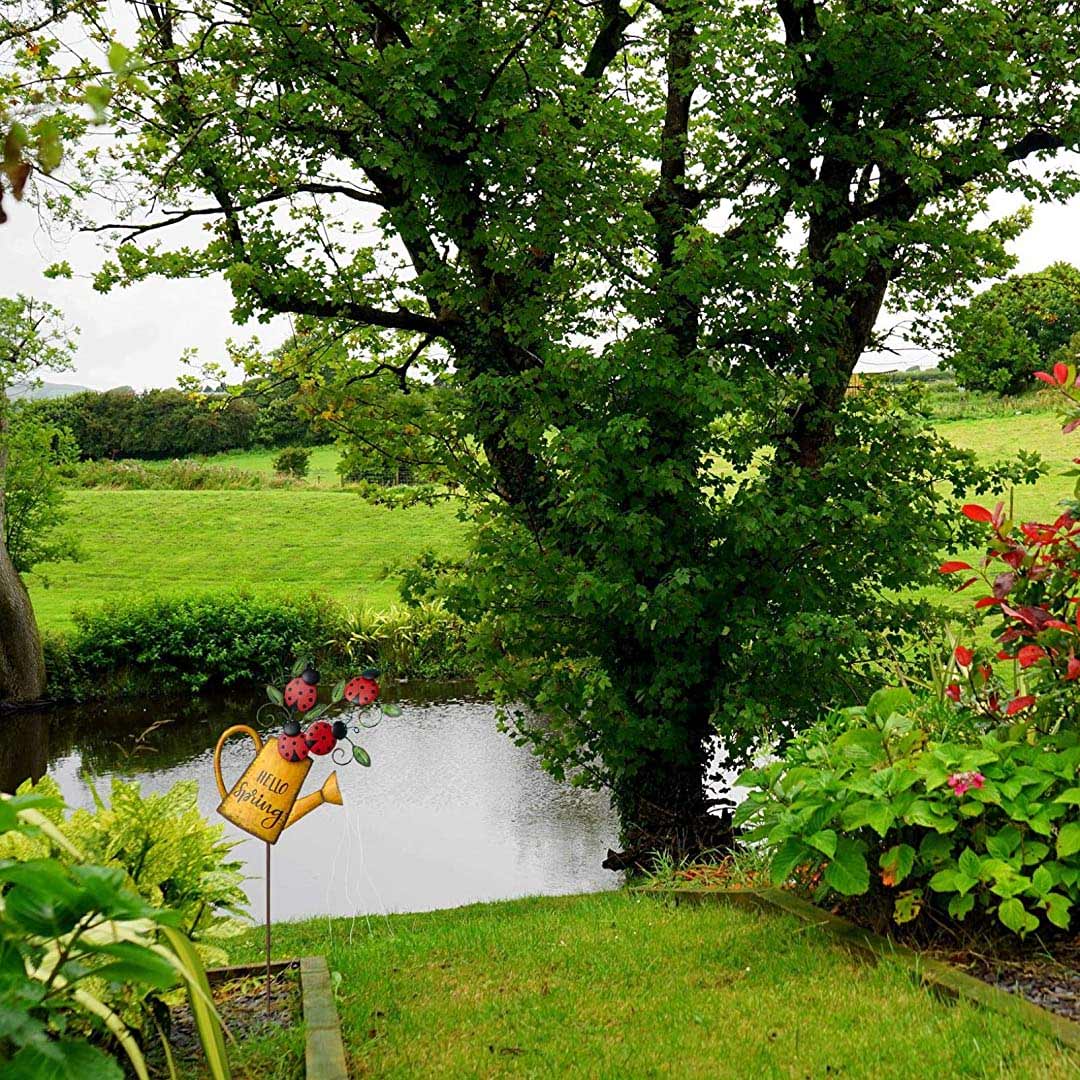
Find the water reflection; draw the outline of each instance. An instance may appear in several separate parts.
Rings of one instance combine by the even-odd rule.
[[[616,825],[607,797],[558,784],[540,770],[532,755],[495,730],[492,706],[450,687],[405,687],[396,699],[404,713],[365,733],[361,740],[374,760],[369,770],[352,763],[337,768],[345,807],[321,807],[286,831],[273,849],[273,917],[427,910],[475,901],[540,893],[553,894],[615,887],[618,878],[599,866],[608,847],[615,844]],[[162,790],[184,777],[198,780],[200,807],[212,817],[220,798],[213,778],[212,753],[218,734],[231,723],[253,723],[260,698],[234,695],[138,705],[96,705],[20,714],[6,722],[19,724],[19,735],[6,740],[0,760],[0,785],[9,791],[20,778],[46,770],[58,781],[70,807],[93,805],[88,783],[93,778],[105,792],[113,775],[138,780],[148,792]],[[264,845],[226,824],[249,868],[248,892],[254,910],[262,913]],[[239,737],[227,744],[221,757],[225,782],[230,786],[253,757],[251,740]],[[315,791],[334,767],[327,759],[317,759],[304,790]]]

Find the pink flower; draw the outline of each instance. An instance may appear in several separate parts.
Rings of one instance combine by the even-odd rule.
[[[970,771],[951,774],[947,779],[947,783],[957,797],[962,797],[970,788],[981,789],[985,784],[985,777],[979,772]]]

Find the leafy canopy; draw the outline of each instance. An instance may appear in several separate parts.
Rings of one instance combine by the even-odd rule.
[[[878,317],[886,298],[923,314],[1013,265],[1005,245],[1027,221],[1024,213],[985,224],[988,195],[1002,189],[1034,199],[1064,199],[1078,188],[1067,166],[1029,167],[1080,137],[1080,25],[1046,0],[1005,4],[788,0],[703,4],[680,0],[623,8],[616,0],[376,5],[356,0],[264,0],[228,10],[206,1],[135,7],[146,87],[118,87],[122,162],[130,174],[114,221],[101,223],[116,247],[96,281],[103,290],[148,278],[223,274],[232,288],[237,319],[287,313],[324,342],[347,341],[346,357],[312,360],[301,389],[344,432],[369,441],[380,400],[364,384],[407,387],[416,374],[437,385],[411,414],[474,521],[474,558],[412,581],[414,594],[440,587],[476,623],[492,686],[508,699],[542,707],[547,723],[508,719],[557,772],[572,767],[615,788],[626,818],[660,828],[701,818],[712,734],[718,725],[732,754],[750,747],[761,724],[795,727],[863,677],[884,633],[906,622],[881,597],[920,578],[935,547],[959,539],[943,488],[990,488],[1018,474],[987,473],[937,439],[900,402],[844,398],[853,365],[880,340]]]

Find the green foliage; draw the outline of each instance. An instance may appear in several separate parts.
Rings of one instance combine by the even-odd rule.
[[[96,684],[109,679],[109,693],[167,693],[279,681],[296,654],[323,658],[327,629],[337,617],[332,603],[310,594],[296,599],[272,600],[237,592],[171,599],[165,598],[105,605],[92,613],[76,613],[74,631],[68,639],[49,642],[46,665],[59,679],[52,692],[67,692],[77,697],[94,696]]]
[[[296,655],[310,655],[324,673],[343,675],[363,666],[376,666],[390,677],[452,679],[473,675],[475,663],[467,648],[468,631],[461,621],[438,604],[349,613],[317,594],[282,600],[239,593],[218,593],[192,597],[116,603],[76,616],[76,629],[68,635],[47,635],[44,646],[51,694],[85,699],[106,695],[151,695],[280,682]]]
[[[309,469],[310,451],[302,447],[287,447],[278,454],[273,462],[275,470],[280,474],[287,475],[300,479],[306,477]]]
[[[108,1052],[116,1043],[140,1080],[149,1078],[139,1039],[111,1000],[117,991],[140,1001],[183,984],[199,1017],[199,1030],[214,1080],[226,1080],[229,1075],[218,1018],[209,999],[204,966],[182,933],[174,927],[175,913],[148,902],[126,886],[122,868],[92,864],[51,820],[59,814],[59,804],[39,793],[25,793],[0,800],[0,846],[28,845],[38,852],[27,857],[0,858],[0,1050],[5,1076],[17,1080],[51,1076],[74,1080],[120,1080],[126,1073]]]
[[[283,488],[291,485],[292,478],[231,467],[209,465],[189,460],[175,460],[152,466],[136,461],[116,461],[103,459],[70,464],[61,471],[65,486],[85,488],[111,488],[131,490],[254,490]]]
[[[475,661],[468,651],[469,630],[460,618],[452,614],[439,602],[422,602],[415,605],[380,611],[367,609],[344,614],[329,644],[335,655],[335,663],[343,669],[350,670],[369,665],[376,666],[390,676],[443,680],[456,679],[473,674]]]
[[[874,695],[866,707],[844,710],[793,741],[776,761],[744,772],[737,782],[752,787],[735,820],[750,827],[745,839],[764,843],[771,850],[773,882],[781,885],[792,879],[817,882],[815,896],[861,896],[870,892],[886,897],[896,922],[992,916],[1011,931],[1024,935],[1040,927],[1068,929],[1073,908],[1080,900],[1080,778],[1080,743],[1075,732],[1038,736],[1023,722],[981,733],[970,721],[964,738],[939,738],[940,706],[936,701],[916,703],[906,690],[887,690]]]
[[[93,460],[104,458],[129,458],[152,459],[179,458],[194,454],[210,454],[251,445],[257,416],[257,406],[243,398],[231,401],[228,408],[215,408],[213,399],[174,389],[151,389],[139,393],[122,388],[103,392],[87,391],[58,398],[34,400],[25,406],[30,412],[70,431],[78,446],[81,456]]]
[[[886,401],[852,402],[844,394],[885,302],[926,314],[1014,265],[1006,246],[1031,219],[1025,211],[987,224],[984,207],[998,190],[1050,202],[1074,195],[1079,182],[1068,166],[1032,167],[1053,150],[1078,143],[1080,28],[1041,2],[936,4],[555,5],[540,18],[524,3],[437,6],[406,0],[388,11],[351,1],[280,0],[272,9],[219,24],[207,8],[174,23],[139,9],[139,49],[151,65],[152,97],[116,135],[132,209],[154,203],[161,217],[123,232],[97,287],[223,273],[240,319],[292,314],[303,332],[342,351],[276,358],[264,374],[294,379],[329,423],[359,444],[383,442],[364,384],[413,398],[411,378],[434,386],[417,409],[417,440],[464,496],[474,525],[475,558],[447,569],[446,604],[478,629],[476,646],[504,704],[533,706],[546,725],[513,721],[553,768],[614,785],[624,815],[687,836],[706,818],[704,782],[717,725],[732,753],[743,753],[763,726],[794,728],[842,694],[890,621],[878,595],[921,581],[930,549],[955,538],[945,487],[958,491],[993,483]],[[168,224],[184,217],[194,191],[222,212],[197,245],[168,244]],[[372,206],[370,233],[357,232],[355,203]],[[396,412],[385,441],[403,450]],[[413,592],[441,590],[431,574]]]
[[[108,804],[93,787],[95,810],[76,809],[65,821],[59,810],[49,815],[71,842],[92,862],[123,870],[125,884],[156,908],[168,907],[175,917],[173,924],[197,947],[203,964],[219,966],[229,963],[228,944],[247,925],[239,919],[247,902],[240,863],[229,857],[235,843],[222,840],[224,826],[208,822],[197,805],[197,782],[183,780],[164,792],[143,794],[137,783],[113,778]],[[0,837],[0,858],[43,859],[57,855],[47,838]],[[59,801],[59,786],[47,776],[35,785],[25,782],[18,794],[38,794]]]
[[[78,545],[72,536],[56,532],[67,520],[62,489],[63,472],[74,461],[76,450],[69,434],[65,431],[42,423],[38,418],[17,411],[9,430],[7,440],[8,454],[4,493],[5,505],[3,541],[17,571],[25,573],[45,564],[78,557]]]
[[[1015,276],[992,286],[953,313],[947,320],[949,349],[942,365],[954,371],[959,382],[970,389],[992,391],[1002,395],[1017,394],[1030,389],[1035,371],[1051,367],[1057,360],[1066,359],[1070,340],[1080,332],[1080,270],[1060,261],[1039,272]]]

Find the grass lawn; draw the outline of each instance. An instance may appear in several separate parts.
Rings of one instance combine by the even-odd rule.
[[[207,465],[236,468],[255,472],[274,473],[273,462],[281,451],[273,448],[231,451],[198,459]],[[309,474],[306,481],[324,486],[339,486],[340,479],[335,469],[340,457],[340,449],[335,445],[310,447]]]
[[[969,1004],[940,1002],[891,964],[871,965],[830,944],[818,931],[786,916],[751,913],[717,904],[679,907],[622,892],[576,897],[531,899],[389,918],[319,919],[275,926],[275,956],[323,953],[340,977],[337,1002],[353,1077],[587,1076],[592,1077],[913,1077],[934,1076],[1056,1078],[1079,1074],[1080,1062],[1056,1044],[1010,1020]],[[267,1079],[300,1077],[301,1032],[280,1031],[246,1050],[237,1072]],[[259,960],[262,937],[253,931],[234,960]]]
[[[150,491],[78,490],[68,492],[72,530],[80,536],[86,560],[47,568],[50,589],[32,581],[31,591],[42,627],[61,628],[69,622],[71,610],[122,595],[208,590],[243,585],[269,592],[299,589],[325,592],[351,604],[388,605],[397,597],[395,583],[381,578],[385,566],[404,563],[427,548],[446,555],[461,549],[461,527],[449,507],[395,511],[367,506],[358,496],[339,490],[333,467],[339,451],[332,446],[314,448],[311,480],[321,477],[323,488],[255,491]],[[1056,503],[1071,493],[1072,481],[1060,475],[1080,453],[1080,436],[1064,437],[1054,415],[1036,415],[944,422],[938,428],[953,441],[990,459],[1012,455],[1020,447],[1038,450],[1049,463],[1050,474],[1034,487],[1016,491],[1016,511],[1025,517],[1056,516]],[[250,470],[271,471],[274,451],[244,451],[220,455],[206,460]],[[967,593],[949,600],[962,608],[968,605]],[[930,590],[937,598],[950,598],[945,586]]]
[[[351,492],[302,490],[164,491],[77,490],[66,493],[73,531],[78,532],[85,556],[83,562],[58,564],[48,569],[49,588],[32,580],[31,594],[41,627],[55,629],[68,625],[73,607],[88,607],[125,595],[184,593],[243,586],[267,593],[322,591],[353,606],[387,607],[397,599],[396,582],[384,578],[385,569],[410,561],[427,548],[448,556],[461,548],[461,527],[449,506],[395,510],[373,507]]]

